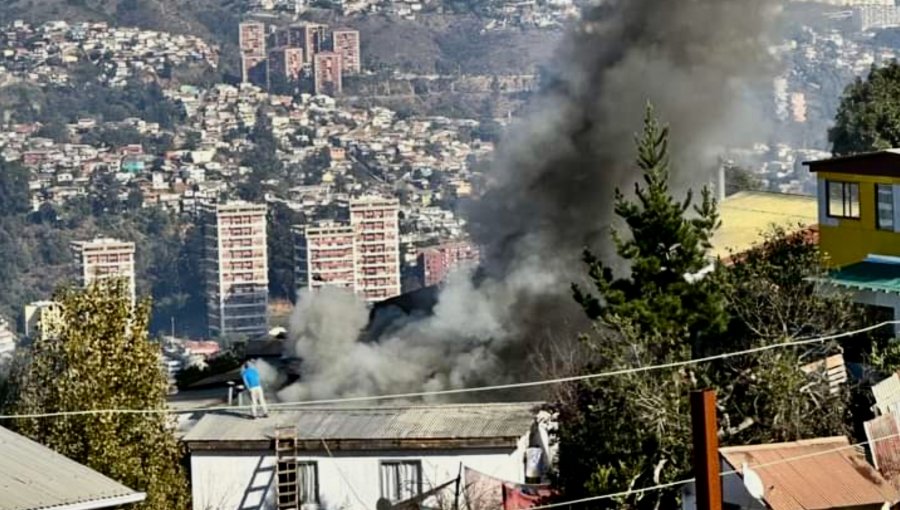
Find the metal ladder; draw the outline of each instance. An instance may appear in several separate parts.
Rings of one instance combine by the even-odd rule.
[[[300,506],[299,497],[297,456],[297,432],[295,427],[276,427],[275,432],[275,446],[276,468],[275,478],[276,490],[276,509],[281,510],[299,510]]]

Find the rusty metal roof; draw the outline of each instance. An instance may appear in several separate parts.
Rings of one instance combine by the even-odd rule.
[[[244,411],[210,413],[205,415],[184,437],[185,442],[255,442],[271,440],[276,427],[296,426],[298,440],[313,441],[325,440],[334,441],[403,441],[470,439],[519,438],[529,433],[538,403],[527,403],[434,405],[430,406],[351,408],[342,407],[282,409],[266,418],[253,419]]]
[[[133,490],[32,440],[0,426],[0,510],[25,510],[78,508],[84,510],[116,507],[145,500],[145,494]]]
[[[900,474],[900,428],[894,415],[886,414],[875,418],[864,423],[865,432],[870,445],[873,461],[875,466],[883,476],[892,481]]]
[[[893,504],[900,501],[900,494],[853,448],[846,437],[830,437],[784,443],[721,448],[720,453],[731,467],[740,472],[744,462],[759,474],[765,488],[765,501],[772,510],[797,510],[830,509],[871,505]]]

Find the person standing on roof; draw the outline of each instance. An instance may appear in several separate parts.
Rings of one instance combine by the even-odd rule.
[[[263,417],[268,417],[268,410],[261,382],[259,373],[255,366],[250,361],[246,361],[241,370],[241,374],[245,388],[249,390],[251,398],[251,407],[253,418],[258,418],[258,408],[261,407],[263,412]]]

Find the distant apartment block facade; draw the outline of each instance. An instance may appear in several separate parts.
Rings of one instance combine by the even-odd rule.
[[[242,81],[271,88],[277,78],[284,77],[290,81],[303,76],[303,83],[311,83],[314,94],[339,95],[343,89],[343,76],[361,73],[361,48],[359,31],[348,28],[330,30],[327,25],[307,22],[295,23],[271,32],[263,22],[247,21],[239,25],[239,40]]]
[[[265,77],[265,67],[267,56],[266,37],[267,39],[266,28],[264,23],[252,21],[244,22],[239,25],[239,46],[241,54],[242,78],[242,82],[252,82],[259,83],[260,77]]]
[[[12,330],[10,322],[4,317],[0,316],[0,367],[6,364],[14,355],[16,348],[16,338]]]
[[[366,197],[350,201],[350,222],[357,235],[357,243],[356,256],[357,260],[356,283],[357,292],[370,302],[380,301],[399,295],[401,291],[399,236],[399,201],[395,199]]]
[[[295,81],[300,79],[303,69],[303,48],[285,47],[277,47],[269,51],[267,70],[268,76],[267,81],[270,87],[274,80],[279,77],[291,82]]]
[[[112,278],[122,278],[126,280],[131,301],[135,303],[135,267],[134,263],[135,247],[134,242],[126,242],[109,238],[97,238],[90,241],[81,241],[72,243],[72,248],[76,264],[78,281],[81,286],[86,287],[97,281]]]
[[[313,60],[313,75],[314,93],[318,95],[327,95],[331,96],[340,95],[342,91],[342,67],[340,55],[334,52],[321,52],[314,55]]]
[[[334,287],[355,290],[356,266],[356,237],[353,227],[349,225],[333,223],[322,223],[316,226],[296,227],[294,232],[297,237],[295,258],[296,262],[296,275],[298,289],[318,289],[324,287]]]
[[[348,29],[336,29],[332,31],[331,46],[331,50],[340,55],[341,61],[342,74],[357,74],[361,71],[360,48],[360,36],[358,30]]]
[[[267,317],[268,295],[268,269],[266,231],[266,205],[243,202],[234,202],[207,206],[202,209],[205,238],[207,316],[210,333],[214,336],[265,334],[268,329]]]
[[[305,63],[313,63],[313,57],[318,53],[324,50],[325,35],[327,26],[323,25],[311,23],[305,23],[289,26],[291,45],[301,47],[304,51]]]
[[[448,275],[454,269],[465,263],[477,263],[480,256],[478,248],[469,242],[458,241],[425,248],[419,250],[417,261],[420,279],[423,286],[432,286],[441,283]]]
[[[296,253],[298,290],[336,287],[350,289],[368,302],[377,302],[399,295],[401,291],[399,236],[399,201],[394,199],[367,197],[350,201],[350,225],[332,223],[306,227],[294,227],[297,235]]]
[[[25,306],[24,320],[25,330],[25,337],[32,339],[52,337],[58,335],[62,328],[63,324],[61,305],[54,301],[36,301]]]

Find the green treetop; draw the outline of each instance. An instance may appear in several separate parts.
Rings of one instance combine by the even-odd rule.
[[[873,67],[865,80],[858,78],[845,89],[835,120],[835,125],[829,132],[829,139],[832,144],[832,151],[835,156],[847,155],[891,148],[900,147],[900,64],[894,61],[881,68]]]
[[[626,235],[614,230],[613,239],[618,255],[630,265],[630,274],[616,279],[612,270],[587,249],[583,257],[589,268],[589,275],[597,291],[597,297],[577,286],[573,286],[575,297],[591,318],[610,322],[626,319],[642,330],[650,332],[666,332],[683,327],[695,345],[704,339],[707,333],[723,330],[725,325],[723,304],[708,279],[692,277],[708,266],[707,252],[713,234],[719,223],[715,200],[708,188],[703,188],[700,204],[692,206],[693,198],[690,190],[680,202],[672,196],[669,187],[668,127],[661,126],[654,116],[652,107],[647,107],[642,134],[637,137],[637,165],[643,173],[643,182],[635,183],[633,200],[616,189],[615,212],[629,229]]]
[[[164,410],[166,406],[167,380],[161,368],[159,347],[148,340],[149,301],[132,306],[127,285],[124,281],[108,281],[82,291],[66,290],[55,296],[62,308],[62,328],[58,337],[38,339],[32,347],[30,362],[19,370],[14,381],[13,409],[17,414],[51,413],[70,411],[109,409]],[[20,432],[37,441],[130,487],[147,493],[147,500],[134,508],[160,510],[188,508],[189,502],[187,481],[181,465],[183,452],[174,435],[174,422],[165,412],[140,414],[112,413],[21,419],[14,423]]]

